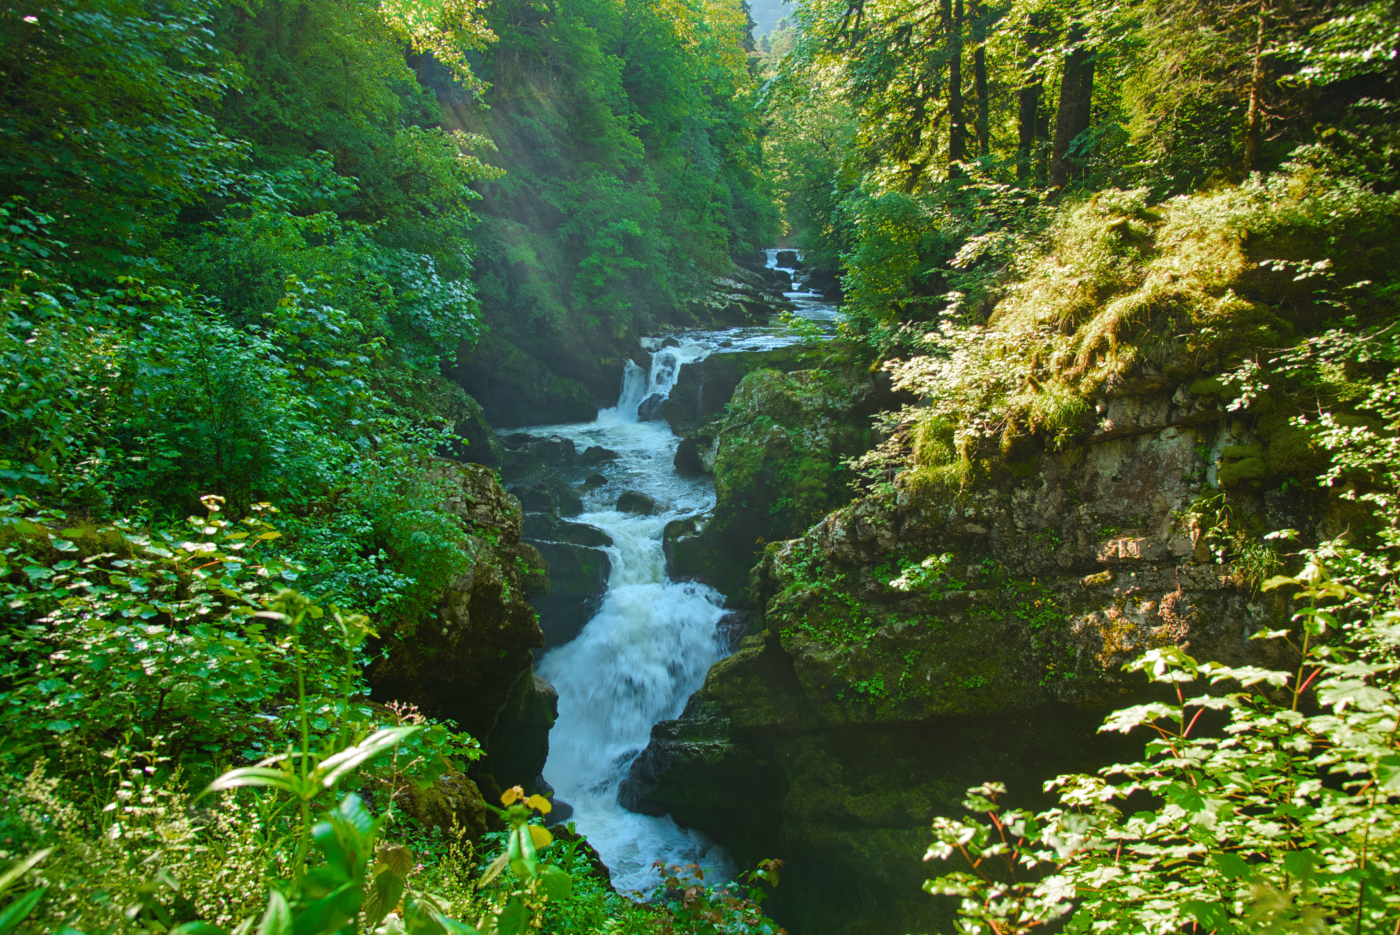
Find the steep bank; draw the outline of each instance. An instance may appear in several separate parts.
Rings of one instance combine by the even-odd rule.
[[[947,926],[949,909],[921,894],[928,823],[935,814],[957,814],[965,788],[997,776],[1024,798],[1050,776],[1111,761],[1122,745],[1093,737],[1103,712],[1142,691],[1141,681],[1121,674],[1119,666],[1151,646],[1184,642],[1201,658],[1273,664],[1248,637],[1284,616],[1279,599],[1258,596],[1238,565],[1217,565],[1200,535],[1178,519],[1206,491],[1204,455],[1241,440],[1211,400],[1165,393],[1154,397],[1117,397],[1113,406],[1146,414],[1140,433],[1010,462],[969,493],[903,487],[856,501],[824,518],[803,537],[769,546],[753,585],[764,631],[715,668],[680,720],[659,725],[622,792],[629,806],[705,830],[732,850],[740,864],[768,855],[791,862],[770,907],[793,931],[895,933]],[[1269,528],[1290,524],[1318,537],[1340,533],[1350,518],[1344,504],[1319,493],[1238,492],[1237,509],[1252,509]]]
[[[487,755],[469,771],[487,801],[495,801],[501,789],[520,784],[534,789],[547,753],[547,734],[553,723],[557,698],[552,687],[534,674],[531,650],[545,642],[528,598],[549,591],[548,568],[537,549],[521,540],[522,514],[519,502],[502,488],[494,471],[480,465],[440,461],[434,467],[449,493],[445,507],[467,528],[470,559],[447,586],[430,616],[381,635],[380,655],[367,671],[374,698],[416,705],[426,714],[454,722],[460,729],[481,740]]]
[[[1148,648],[1178,644],[1200,659],[1287,667],[1286,651],[1249,637],[1288,620],[1288,607],[1257,585],[1289,558],[1262,534],[1291,527],[1305,544],[1368,529],[1366,509],[1310,482],[1325,461],[1290,419],[1312,399],[1284,388],[1234,402],[1244,378],[1228,374],[1264,346],[1278,347],[1327,326],[1327,304],[1270,256],[1296,257],[1337,242],[1337,227],[1391,237],[1391,214],[1380,199],[1331,215],[1306,186],[1224,190],[1147,209],[1141,193],[1113,193],[1069,206],[1041,250],[1026,259],[985,327],[950,327],[927,335],[928,353],[887,366],[920,395],[917,405],[884,420],[883,443],[861,462],[863,494],[795,538],[768,544],[752,582],[762,632],[714,668],[681,719],[658,726],[621,792],[627,806],[699,827],[730,848],[739,862],[775,855],[790,863],[770,908],[800,935],[834,932],[887,933],[950,928],[955,907],[921,893],[930,818],[960,813],[965,788],[991,779],[1007,781],[1026,802],[1057,772],[1090,770],[1120,757],[1121,748],[1093,734],[1104,713],[1141,694],[1144,682],[1119,667]],[[1376,272],[1372,253],[1337,253],[1338,287]],[[781,431],[801,436],[806,414],[793,409]],[[758,474],[754,489],[791,457],[786,450]]]

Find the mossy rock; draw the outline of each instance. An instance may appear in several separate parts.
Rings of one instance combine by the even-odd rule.
[[[850,498],[843,460],[867,449],[873,440],[859,408],[869,390],[868,375],[809,370],[785,374],[775,370],[760,370],[747,374],[739,384],[720,429],[714,469],[717,500],[715,511],[698,535],[677,539],[673,549],[678,573],[699,578],[720,589],[735,604],[747,604],[750,572],[767,540],[787,539]]]

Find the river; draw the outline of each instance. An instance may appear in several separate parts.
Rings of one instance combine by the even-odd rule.
[[[622,376],[618,402],[591,422],[530,427],[530,435],[571,438],[579,449],[597,445],[617,451],[619,458],[598,468],[609,483],[583,494],[584,511],[570,520],[599,528],[610,537],[611,572],[599,610],[575,639],[544,654],[536,668],[559,692],[559,716],[552,730],[544,777],[574,810],[572,820],[600,854],[618,891],[650,893],[659,881],[653,864],[701,865],[708,879],[729,879],[736,869],[726,852],[697,831],[680,827],[673,820],[631,813],[618,805],[618,788],[658,722],[679,716],[689,696],[700,688],[709,669],[727,651],[717,625],[726,612],[722,594],[705,585],[668,579],[661,534],[671,520],[698,515],[714,507],[715,494],[712,479],[679,476],[672,463],[679,440],[664,421],[638,421],[638,406],[654,394],[667,395],[683,367],[711,355],[774,348],[805,340],[791,329],[775,326],[673,334],[676,346],[662,347],[662,336],[644,341],[653,354],[649,373],[628,360]],[[828,328],[839,318],[835,307],[807,293],[787,293],[798,307],[794,315]],[[633,515],[614,508],[620,493],[629,490],[645,493],[658,504],[653,515]],[[769,267],[776,266],[776,250],[769,250]]]

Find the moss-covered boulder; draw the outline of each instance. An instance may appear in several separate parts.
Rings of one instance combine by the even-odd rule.
[[[421,786],[411,782],[402,784],[394,798],[394,806],[422,829],[449,832],[455,827],[465,832],[469,840],[478,841],[487,830],[488,813],[484,797],[474,780],[456,769],[447,769],[431,782]]]
[[[544,643],[529,596],[547,591],[546,565],[535,547],[521,541],[522,515],[518,501],[501,487],[494,471],[481,466],[441,461],[433,466],[447,490],[447,506],[469,532],[466,547],[469,556],[442,593],[433,612],[420,619],[401,623],[391,632],[381,634],[375,661],[367,672],[374,700],[413,703],[427,714],[452,721],[479,740],[490,737],[514,687],[532,665],[531,650]]]
[[[727,352],[723,350],[681,368],[675,384],[659,407],[659,416],[667,421],[675,433],[682,436],[691,435],[708,420],[721,413],[732,398],[740,382],[747,374],[761,370],[774,370],[784,373],[820,367],[830,354],[830,349],[822,345],[795,344],[766,351]]]
[[[873,390],[867,375],[827,370],[809,370],[786,374],[773,370],[757,370],[746,375],[737,387],[720,428],[713,469],[717,495],[717,507],[696,534],[677,534],[667,542],[676,573],[710,582],[736,604],[748,603],[749,572],[767,541],[793,536],[849,497],[847,472],[841,461],[868,448],[871,439],[866,412]]]

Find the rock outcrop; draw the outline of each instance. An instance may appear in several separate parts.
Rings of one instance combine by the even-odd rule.
[[[749,570],[760,555],[765,541],[790,537],[850,496],[842,460],[866,450],[872,442],[868,424],[878,393],[868,373],[813,369],[788,373],[756,368],[743,377],[709,446],[718,499],[713,514],[687,527],[668,530],[666,546],[675,574],[701,579],[725,593],[732,606],[749,603]],[[677,451],[677,468],[705,469],[707,451],[700,450],[697,435],[693,463],[681,461],[693,454],[689,447]]]
[[[767,905],[794,932],[884,934],[950,929],[953,907],[921,893],[929,822],[935,814],[959,814],[965,788],[989,780],[1005,781],[1022,804],[1040,805],[1039,784],[1060,772],[1088,770],[1141,751],[1142,738],[1095,734],[1105,712],[1146,694],[1146,681],[1120,667],[1152,646],[1180,645],[1199,658],[1287,668],[1286,648],[1250,637],[1289,618],[1284,599],[1254,587],[1271,560],[1266,554],[1221,565],[1211,546],[1218,481],[1230,490],[1232,530],[1298,529],[1309,542],[1329,538],[1362,521],[1359,507],[1324,490],[1279,480],[1316,469],[1317,456],[1286,429],[1286,418],[1230,417],[1205,381],[1175,386],[1150,381],[1121,385],[1102,399],[1079,445],[1051,451],[1033,437],[979,463],[963,487],[921,480],[913,472],[826,515],[799,538],[767,545],[751,587],[763,631],[714,668],[680,720],[658,725],[623,790],[624,804],[706,831],[731,849],[741,866],[772,856],[786,860],[782,885]],[[808,438],[821,438],[819,408],[799,404],[805,376],[754,375],[740,388],[733,410],[753,412],[748,428],[721,442],[716,484],[743,484],[750,516],[772,508],[762,479],[782,464],[800,463]],[[676,557],[709,533],[675,534]],[[741,451],[753,470],[725,467]]]
[[[659,404],[658,417],[665,419],[677,435],[686,436],[693,434],[699,426],[723,412],[743,378],[750,373],[761,370],[773,370],[784,373],[820,367],[831,352],[820,345],[797,344],[765,351],[719,352],[683,367],[667,398]]]
[[[367,670],[374,700],[412,703],[429,715],[453,722],[484,743],[501,727],[502,714],[509,706],[526,707],[522,685],[534,688],[531,650],[545,643],[528,598],[548,591],[547,566],[537,550],[521,540],[522,514],[519,502],[501,487],[494,471],[479,465],[439,461],[432,468],[442,482],[448,506],[469,532],[464,550],[470,556],[444,590],[433,613],[380,636],[380,657]],[[488,756],[469,771],[479,784],[508,764],[513,778],[521,771],[513,748],[547,745],[547,727],[539,728],[545,719],[533,715],[514,718],[516,723],[530,726],[514,730],[511,742],[487,743]]]

